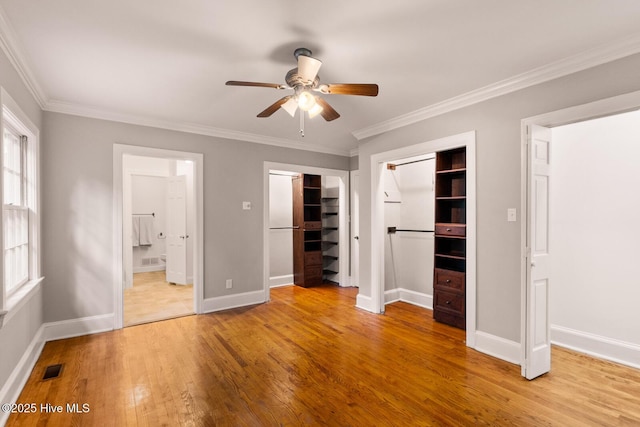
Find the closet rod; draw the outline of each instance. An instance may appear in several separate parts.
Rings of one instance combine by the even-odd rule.
[[[155,217],[155,213],[146,214],[148,213],[141,214],[138,214],[135,213],[131,215],[138,216],[151,216]]]
[[[397,232],[409,232],[428,233],[434,233],[434,231],[432,230],[426,230],[406,229],[402,229],[394,227],[388,227],[387,230],[388,234],[393,234]]]
[[[388,163],[387,168],[387,169],[391,170],[395,170],[396,167],[415,163],[427,161],[431,160],[435,160],[435,157],[431,157],[433,158],[428,158],[419,160],[411,161],[403,163]]]
[[[270,227],[270,230],[287,229],[298,229],[301,227],[297,226],[290,226],[288,227]]]

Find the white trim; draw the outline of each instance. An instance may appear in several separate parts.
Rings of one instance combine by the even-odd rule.
[[[600,46],[520,74],[425,107],[414,111],[352,132],[356,139],[361,140],[453,111],[539,84],[635,54],[640,52],[640,34],[636,34],[609,44]]]
[[[375,313],[373,301],[371,297],[359,293],[356,297],[356,308],[357,308],[370,312]]]
[[[50,341],[81,336],[94,334],[113,330],[114,320],[114,312],[109,314],[99,315],[46,323],[44,325],[43,337],[46,341]]]
[[[168,121],[142,116],[118,113],[93,107],[85,106],[54,100],[50,100],[46,105],[44,110],[53,112],[117,122],[152,127],[156,128],[208,136],[263,144],[293,149],[345,156],[350,155],[348,150],[310,144],[295,140],[256,134],[192,123]]]
[[[551,325],[551,342],[556,345],[603,359],[640,369],[640,345],[622,341],[602,336],[555,325]]]
[[[371,258],[370,262],[371,274],[371,288],[372,312],[377,313],[384,312],[384,241],[385,237],[384,218],[383,175],[384,163],[404,158],[433,153],[439,151],[460,147],[466,147],[467,172],[466,176],[467,194],[466,283],[466,345],[475,348],[476,316],[476,147],[476,135],[474,130],[468,132],[446,137],[372,155],[370,163],[371,173]]]
[[[476,341],[475,350],[517,365],[520,365],[520,360],[521,346],[519,343],[480,331],[476,331]]]
[[[44,332],[44,325],[41,325],[17,364],[4,384],[0,392],[0,403],[15,403],[23,389],[45,345]],[[0,425],[4,426],[8,419],[10,414],[9,412],[0,411]]]
[[[277,163],[265,161],[263,165],[263,291],[265,294],[265,301],[270,301],[270,237],[269,222],[270,209],[269,184],[270,186],[269,174],[271,170],[296,172],[297,173],[322,175],[323,176],[333,176],[338,177],[340,181],[339,188],[339,205],[338,209],[339,215],[339,263],[337,281],[339,285],[343,287],[348,285],[349,269],[349,241],[348,208],[350,199],[349,190],[349,171],[291,164]]]
[[[271,288],[291,285],[292,284],[294,279],[293,274],[287,274],[289,275],[276,276],[270,277],[269,282],[269,287]]]
[[[155,272],[160,271],[166,271],[166,266],[164,265],[152,265],[150,266],[134,266],[133,269],[133,273]],[[188,277],[187,279],[187,283],[191,283]]]
[[[258,291],[254,291],[243,293],[210,298],[205,299],[203,305],[203,313],[207,313],[253,305],[260,304],[265,302],[265,296],[264,291],[260,290]]]
[[[164,158],[175,160],[191,160],[194,164],[194,197],[196,221],[194,228],[194,246],[193,257],[194,267],[193,288],[194,310],[196,314],[202,314],[204,293],[204,218],[204,163],[203,154],[138,146],[119,144],[115,143],[113,147],[113,274],[114,309],[113,323],[113,329],[119,329],[123,327],[123,285],[124,281],[123,248],[123,191],[124,187],[123,158],[125,154],[138,156]]]
[[[433,295],[431,295],[403,288],[398,288],[385,291],[385,304],[399,301],[407,303],[431,310],[433,309]]]
[[[625,94],[542,114],[521,120],[521,198],[521,268],[521,343],[526,343],[527,335],[527,302],[526,297],[528,293],[527,266],[527,225],[529,213],[527,203],[527,184],[529,180],[527,142],[528,138],[527,129],[533,125],[552,127],[620,113],[640,108],[640,91],[636,91]],[[526,346],[522,345],[520,357],[523,377],[525,374]]]
[[[10,319],[41,289],[41,285],[45,277],[41,277],[30,281],[21,286],[14,292],[10,295],[6,302],[6,311],[0,313],[0,328],[9,323]]]
[[[47,102],[47,97],[36,79],[34,74],[28,65],[24,55],[22,53],[22,49],[14,30],[3,8],[0,6],[0,46],[23,82],[41,109],[44,109]]]

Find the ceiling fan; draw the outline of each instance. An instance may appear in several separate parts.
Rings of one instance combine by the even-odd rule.
[[[331,121],[340,117],[339,113],[325,101],[322,97],[314,95],[312,91],[327,95],[330,94],[372,96],[378,96],[378,84],[321,84],[318,72],[322,64],[321,60],[311,57],[312,52],[306,48],[299,48],[294,51],[294,55],[297,60],[297,68],[290,69],[285,78],[286,85],[281,84],[237,81],[227,81],[225,85],[234,86],[247,86],[272,88],[280,90],[293,89],[294,93],[283,97],[258,114],[257,117],[269,117],[280,108],[284,110],[293,117],[298,107],[302,112],[300,116],[302,122],[305,110],[311,119],[319,114],[327,121]],[[301,132],[304,137],[303,128]]]

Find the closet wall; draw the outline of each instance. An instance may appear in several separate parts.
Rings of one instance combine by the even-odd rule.
[[[272,174],[269,177],[269,194],[270,222],[269,239],[270,287],[278,286],[293,284],[293,237],[291,228],[292,224],[292,185],[291,176]]]
[[[385,245],[385,295],[386,301],[404,300],[431,308],[433,292],[433,261],[434,235],[430,232],[417,232],[421,231],[432,231],[434,227],[434,189],[433,184],[435,163],[433,159],[397,166],[395,170],[385,170],[384,182],[385,194],[385,227],[395,227],[400,230],[417,230],[415,231],[400,231],[386,234]],[[397,164],[411,162],[415,160],[424,160],[424,156],[420,158],[402,159],[393,163]]]

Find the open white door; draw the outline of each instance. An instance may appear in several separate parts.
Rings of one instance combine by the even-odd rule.
[[[527,194],[528,205],[527,226],[527,248],[526,325],[524,376],[528,379],[532,379],[550,371],[551,365],[551,351],[549,313],[550,267],[549,238],[549,209],[550,159],[551,129],[533,125],[528,129],[528,171]]]
[[[350,197],[351,207],[350,211],[351,231],[352,240],[351,241],[351,276],[350,285],[355,287],[359,286],[359,171],[351,171],[350,176]]]
[[[187,240],[188,238],[186,224],[186,176],[167,177],[167,231],[166,246],[167,250],[166,263],[166,280],[172,283],[184,285],[187,284],[187,271],[186,267],[187,253]]]

